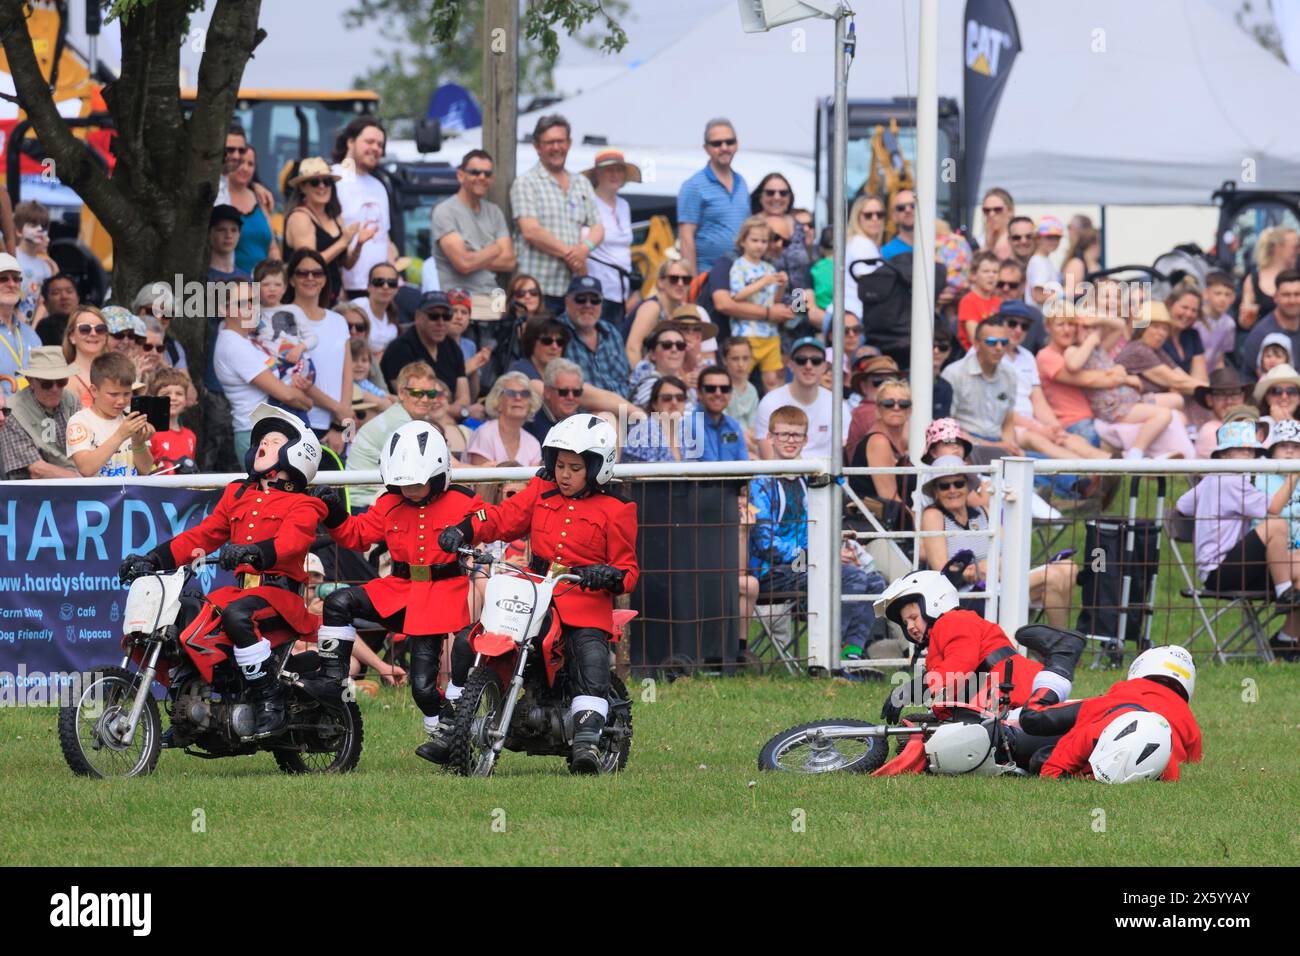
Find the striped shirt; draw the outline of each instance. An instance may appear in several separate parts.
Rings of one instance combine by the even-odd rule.
[[[593,188],[585,175],[568,173],[569,187],[567,191],[562,188],[541,163],[517,178],[510,188],[510,200],[516,222],[522,218],[533,218],[556,239],[568,247],[581,242],[581,227],[593,227],[601,222]],[[522,239],[522,234],[515,243],[518,253],[518,272],[536,277],[545,295],[564,296],[570,280],[570,272],[562,259],[540,251]]]

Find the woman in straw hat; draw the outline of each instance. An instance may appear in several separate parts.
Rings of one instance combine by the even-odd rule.
[[[1297,411],[1300,407],[1300,375],[1291,365],[1283,364],[1273,368],[1261,378],[1254,388],[1253,397],[1261,412],[1261,420],[1271,425],[1277,421],[1297,420]]]
[[[286,259],[299,249],[310,249],[318,251],[327,264],[329,299],[331,303],[337,299],[342,287],[342,268],[352,267],[360,257],[361,247],[376,233],[375,224],[343,223],[336,184],[341,177],[333,172],[324,159],[309,156],[300,163],[297,174],[286,183],[290,191],[285,227]]]
[[[587,272],[601,283],[603,301],[601,318],[622,331],[625,314],[634,307],[634,296],[639,291],[631,286],[631,246],[633,235],[630,210],[627,200],[617,195],[627,182],[642,182],[640,167],[625,161],[623,153],[615,148],[597,152],[593,166],[583,172],[593,185],[598,209],[604,229],[604,239],[589,255]]]

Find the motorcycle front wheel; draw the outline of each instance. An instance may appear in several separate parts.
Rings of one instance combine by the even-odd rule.
[[[471,673],[456,706],[448,768],[461,775],[484,777],[490,776],[494,768],[496,755],[492,747],[491,731],[502,729],[496,727],[503,710],[503,691],[499,677],[490,667],[480,666]]]
[[[865,728],[874,726],[863,721],[838,718],[799,725],[781,732],[769,740],[760,753],[758,760],[758,769],[811,774],[838,772],[871,773],[883,766],[888,756],[887,738],[874,736],[826,736],[823,732],[830,729]]]
[[[148,687],[139,689],[146,697],[139,721],[130,740],[121,740],[121,733],[129,717],[139,684],[139,676],[118,666],[108,666],[94,672],[96,678],[83,688],[75,704],[60,708],[58,723],[60,745],[67,764],[75,774],[100,778],[125,778],[146,775],[154,771],[161,749],[161,721],[158,707]]]
[[[363,728],[361,711],[355,702],[347,700],[341,710],[318,707],[319,724],[313,731],[288,731],[292,743],[301,745],[304,749],[272,749],[274,758],[281,772],[292,775],[332,773],[339,774],[350,772],[357,766],[361,755],[363,742]]]

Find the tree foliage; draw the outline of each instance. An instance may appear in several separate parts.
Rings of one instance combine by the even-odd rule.
[[[425,116],[431,94],[443,82],[461,83],[477,97],[482,95],[483,0],[356,0],[356,5],[344,14],[347,28],[377,31],[382,39],[396,47],[388,60],[361,73],[354,81],[357,86],[372,89],[380,94],[382,114],[390,118]],[[628,38],[618,19],[628,12],[627,0],[530,0],[521,17],[519,48],[520,93],[527,94],[545,93],[553,89],[553,67],[559,52],[559,34],[565,33],[587,47],[610,53],[622,50]]]

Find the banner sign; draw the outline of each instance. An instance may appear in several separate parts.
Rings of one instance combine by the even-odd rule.
[[[996,110],[1014,61],[1021,48],[1017,22],[1009,0],[967,0],[963,21],[964,76],[963,89],[963,144],[967,203],[972,213],[965,221],[973,223],[973,207],[980,199],[980,182],[985,155]]]
[[[50,675],[80,672],[121,661],[122,614],[128,589],[117,580],[118,567],[128,554],[145,552],[202,521],[216,504],[222,491],[171,488],[83,486],[70,482],[66,486],[11,483],[0,485],[0,698],[24,683],[29,693]],[[205,593],[233,581],[212,560],[201,567],[196,581]]]

